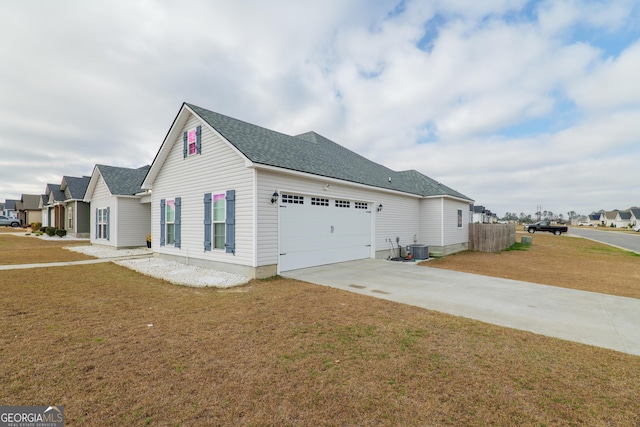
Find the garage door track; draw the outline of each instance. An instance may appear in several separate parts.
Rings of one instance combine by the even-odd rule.
[[[640,300],[491,277],[418,266],[414,263],[407,263],[370,259],[360,260],[284,272],[282,276],[415,306],[553,337],[615,350],[629,354],[640,355]]]

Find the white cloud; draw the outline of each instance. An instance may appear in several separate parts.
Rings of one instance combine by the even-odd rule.
[[[135,167],[151,162],[183,100],[289,134],[316,131],[376,161],[397,169],[416,169],[464,193],[497,212],[520,210],[542,203],[572,204],[566,209],[585,210],[623,205],[634,196],[623,189],[633,178],[639,160],[640,85],[640,30],[635,18],[639,13],[634,1],[553,1],[497,0],[474,2],[460,0],[353,2],[330,0],[322,2],[194,1],[187,4],[172,1],[110,2],[108,6],[79,0],[68,0],[62,4],[38,0],[0,3],[0,15],[9,17],[0,29],[0,60],[5,65],[0,70],[0,200],[43,190],[45,182],[60,182],[62,175],[90,174],[94,162]],[[611,52],[592,41],[591,31],[616,40],[621,49]]]

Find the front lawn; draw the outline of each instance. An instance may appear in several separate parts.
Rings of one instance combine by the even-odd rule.
[[[640,422],[640,357],[532,334],[329,288],[285,279],[254,281],[243,287],[227,290],[178,287],[110,263],[31,270],[0,271],[0,401],[4,405],[64,405],[67,425],[133,426],[276,425],[332,426],[397,425],[511,425],[526,426],[597,425],[634,426]]]

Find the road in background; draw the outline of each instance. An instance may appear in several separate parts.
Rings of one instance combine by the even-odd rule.
[[[591,227],[570,227],[568,233],[574,235],[588,238],[600,242],[632,251],[640,254],[640,233],[628,233],[609,231],[600,231]]]

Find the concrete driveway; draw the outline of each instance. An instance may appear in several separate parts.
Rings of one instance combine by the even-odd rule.
[[[640,355],[640,299],[626,298],[517,281],[417,266],[413,263],[394,262],[384,260],[366,259],[361,260],[284,272],[282,276],[415,306],[562,339],[615,350],[629,354]]]

